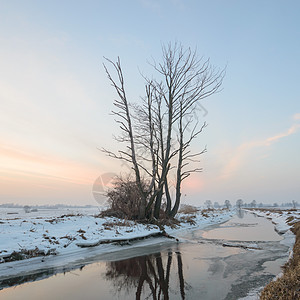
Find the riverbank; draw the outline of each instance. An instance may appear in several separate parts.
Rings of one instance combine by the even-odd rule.
[[[39,257],[2,264],[3,268],[9,265],[14,267],[6,271],[11,272],[22,266],[24,271],[18,276],[11,276],[1,282],[3,289],[0,293],[0,297],[13,300],[22,298],[37,300],[42,296],[45,300],[56,298],[80,300],[83,294],[90,299],[99,299],[99,295],[104,299],[135,299],[137,291],[143,286],[141,299],[152,298],[159,298],[159,293],[166,295],[166,299],[204,299],[208,300],[223,299],[230,300],[246,297],[252,289],[265,285],[280,272],[280,265],[287,261],[288,247],[280,243],[283,238],[276,233],[271,222],[265,218],[258,218],[253,214],[242,211],[234,212],[234,216],[227,221],[217,224],[213,221],[210,226],[200,229],[196,226],[192,226],[188,229],[173,228],[173,234],[179,241],[163,237],[150,238],[120,245],[110,244],[105,244],[89,248],[76,248],[73,253],[46,256],[43,263]]]
[[[272,299],[285,300],[291,300],[300,299],[300,211],[295,209],[285,210],[276,209],[272,210],[268,209],[253,209],[250,211],[256,214],[256,215],[265,217],[271,220],[275,225],[275,229],[279,234],[284,234],[290,231],[295,235],[295,240],[293,248],[290,254],[290,258],[287,263],[283,267],[283,273],[278,276],[276,280],[268,284],[262,291],[260,295],[260,300],[268,300]]]
[[[210,300],[221,299],[259,299],[260,292],[280,271],[280,266],[288,260],[289,249],[294,245],[294,235],[288,230],[280,236],[274,230],[274,225],[266,218],[277,217],[276,229],[284,231],[282,217],[278,215],[267,215],[261,212],[249,213],[242,211],[197,211],[179,215],[181,222],[180,226],[165,226],[167,233],[176,237],[179,241],[158,235],[151,237],[151,232],[160,232],[158,227],[154,226],[146,231],[147,224],[132,224],[140,227],[141,238],[131,241],[128,236],[137,236],[138,229],[120,225],[121,220],[114,219],[114,226],[109,230],[104,228],[110,219],[106,218],[106,224],[101,223],[103,219],[91,212],[64,212],[55,216],[46,215],[44,220],[55,220],[43,223],[51,229],[51,235],[65,224],[65,229],[74,226],[69,233],[77,238],[69,246],[55,249],[59,254],[14,261],[0,264],[0,297],[4,295],[10,299],[17,299],[27,293],[29,298],[35,299],[36,293],[43,293],[45,300],[61,297],[61,293],[66,293],[68,299],[83,299],[76,296],[84,290],[90,299],[96,299],[106,291],[108,296],[115,286],[124,286],[119,282],[122,278],[126,279],[124,289],[113,299],[134,299],[140,281],[148,276],[153,285],[157,283],[157,290],[161,288],[175,299],[178,293],[184,293],[187,299],[197,298]],[[91,218],[103,231],[101,235],[88,239],[91,227],[83,227],[82,219]],[[29,215],[19,216],[20,220],[25,218],[29,222],[42,219]],[[161,282],[156,280],[160,275],[162,279],[167,272],[169,275],[166,280]],[[143,292],[145,297],[153,292],[149,287]],[[74,274],[77,279],[78,288],[74,287]],[[47,299],[47,291],[53,290],[57,291],[56,296],[51,291]],[[185,283],[178,287],[178,278]],[[66,290],[65,286],[70,283],[73,287]],[[82,244],[93,247],[81,248]],[[93,293],[95,286],[100,288]],[[294,214],[289,214],[291,220]],[[82,233],[87,239],[83,240]],[[115,275],[112,279],[111,274]]]
[[[70,269],[81,264],[105,257],[111,259],[120,257],[120,252],[136,247],[166,243],[173,243],[177,241],[164,237],[150,238],[150,236],[162,231],[157,225],[145,224],[113,218],[100,218],[98,210],[92,211],[71,210],[58,212],[44,211],[32,212],[27,214],[22,211],[1,211],[0,221],[0,280],[6,280],[12,277],[34,274],[40,270],[51,269],[61,270]],[[226,222],[234,213],[233,211],[219,210],[203,211],[199,210],[190,214],[178,214],[179,225],[165,226],[166,233],[170,235],[192,229],[200,229],[210,225]],[[99,245],[91,248],[82,248],[82,245]],[[131,243],[130,239],[141,239]],[[125,243],[113,243],[121,240]],[[109,239],[109,244],[103,243]]]

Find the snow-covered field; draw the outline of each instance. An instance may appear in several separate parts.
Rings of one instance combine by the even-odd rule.
[[[132,221],[125,221],[113,218],[98,218],[99,210],[96,206],[95,208],[80,209],[39,210],[35,212],[25,213],[23,209],[16,209],[0,208],[0,279],[7,278],[14,276],[29,274],[37,270],[52,268],[62,268],[96,256],[114,253],[133,247],[142,247],[146,245],[153,245],[168,242],[176,242],[175,240],[171,240],[164,237],[140,241],[130,245],[123,246],[111,244],[104,244],[91,248],[80,248],[81,243],[94,243],[108,239],[126,239],[146,236],[160,231],[157,226],[140,224]],[[232,215],[232,211],[216,211],[205,216],[198,213],[194,220],[196,224],[182,223],[176,228],[165,227],[167,233],[173,236],[182,231],[199,228],[200,229],[207,226],[227,221]],[[32,250],[36,248],[45,252],[50,251],[57,254],[44,257],[35,257],[19,261],[5,262],[3,259],[15,251],[18,252],[25,249]]]

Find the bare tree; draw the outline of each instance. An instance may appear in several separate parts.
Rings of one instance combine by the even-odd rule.
[[[204,203],[204,204],[208,209],[212,208],[212,201],[210,200],[206,200]]]
[[[231,204],[229,200],[225,200],[224,204],[227,209],[229,209],[231,206]]]
[[[152,80],[151,85],[155,93],[153,93],[156,99],[158,116],[156,126],[159,131],[165,130],[165,134],[161,133],[158,139],[161,150],[160,163],[161,170],[160,183],[164,188],[167,204],[166,212],[169,216],[174,217],[179,209],[181,194],[182,181],[189,177],[191,173],[203,171],[197,165],[199,162],[199,156],[205,152],[206,148],[199,152],[192,152],[191,148],[191,144],[198,136],[206,126],[206,122],[200,125],[197,119],[197,106],[201,100],[217,92],[220,88],[224,75],[224,71],[216,71],[211,65],[209,60],[198,59],[196,52],[188,48],[186,51],[181,45],[175,44],[170,44],[166,47],[163,47],[163,59],[161,63],[154,62],[152,65],[162,80]],[[171,202],[168,177],[169,171],[174,167],[176,171],[175,198],[173,208],[171,208]],[[156,198],[154,216],[158,218],[163,193],[161,189]],[[171,165],[173,160],[177,160],[177,164]],[[190,167],[190,163],[193,163],[193,167]]]
[[[214,203],[214,208],[219,209],[220,207],[219,203],[216,201]]]
[[[117,80],[114,80],[110,73],[105,65],[104,66],[106,72],[111,84],[115,89],[119,98],[114,101],[114,105],[117,109],[111,112],[116,118],[116,122],[118,123],[121,130],[121,135],[115,139],[122,143],[126,142],[127,146],[127,151],[119,150],[118,154],[115,153],[103,148],[102,150],[110,156],[114,158],[126,161],[131,164],[135,174],[136,184],[139,190],[141,198],[139,218],[145,218],[145,213],[147,194],[143,187],[142,179],[138,161],[136,153],[136,147],[133,130],[132,120],[131,115],[129,109],[129,103],[126,96],[124,79],[120,61],[119,57],[116,63],[115,63],[108,59],[107,60],[113,67],[117,75]]]
[[[197,58],[196,52],[189,48],[185,50],[181,45],[174,43],[162,48],[163,55],[160,63],[155,61],[151,64],[157,75],[156,79],[145,77],[145,94],[141,104],[129,104],[126,97],[124,81],[120,60],[115,63],[107,59],[117,74],[115,81],[105,65],[108,77],[118,96],[114,103],[117,110],[113,112],[123,134],[115,139],[122,143],[126,143],[126,150],[120,150],[117,154],[107,150],[103,149],[109,156],[129,162],[135,173],[136,182],[141,195],[140,218],[153,216],[158,220],[164,198],[166,202],[165,214],[169,217],[174,217],[178,211],[180,205],[182,182],[193,173],[203,171],[199,166],[199,156],[205,152],[207,148],[194,152],[192,148],[192,143],[206,127],[206,123],[199,124],[197,113],[200,101],[219,91],[225,74],[225,70],[217,70],[211,66],[210,61]],[[143,182],[145,178],[149,183],[146,191]],[[170,189],[174,189],[175,195],[172,200]],[[175,177],[175,184],[171,185],[171,178]]]

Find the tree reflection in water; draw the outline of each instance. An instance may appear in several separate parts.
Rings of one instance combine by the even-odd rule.
[[[125,292],[130,293],[132,289],[136,290],[136,299],[141,299],[142,293],[149,288],[150,294],[142,297],[145,298],[162,299],[169,299],[169,285],[172,263],[176,260],[177,264],[174,263],[173,268],[175,268],[176,277],[179,283],[179,291],[182,299],[185,299],[185,284],[183,272],[183,264],[181,254],[179,251],[174,252],[169,251],[165,257],[160,253],[131,258],[126,260],[107,262],[106,268],[105,279],[113,281],[113,285],[116,287],[118,292]]]
[[[237,213],[238,218],[239,218],[243,219],[245,214],[245,211],[241,209],[238,209],[236,215]]]

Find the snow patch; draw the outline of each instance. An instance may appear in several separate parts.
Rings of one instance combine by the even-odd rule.
[[[149,224],[142,224],[131,221],[126,221],[114,218],[102,218],[94,216],[99,212],[97,208],[88,212],[79,210],[73,211],[68,211],[46,210],[24,214],[22,209],[15,211],[13,215],[8,213],[2,208],[0,208],[0,279],[8,278],[20,274],[31,274],[41,269],[56,268],[62,268],[66,266],[71,266],[97,258],[105,257],[107,260],[108,255],[136,247],[142,247],[146,245],[152,245],[164,243],[171,243],[178,242],[164,237],[150,238],[147,240],[138,241],[131,245],[124,245],[102,244],[92,248],[80,248],[76,244],[94,244],[102,240],[108,240],[129,239],[143,237],[160,232],[159,226]],[[173,236],[182,232],[197,229],[202,229],[207,226],[227,221],[234,213],[231,211],[213,211],[207,217],[203,217],[199,212],[193,219],[196,224],[182,223],[175,228],[165,227],[166,233]],[[54,256],[52,255],[45,257],[38,257],[17,261],[3,263],[3,257],[6,257],[15,251],[17,252],[23,249],[29,250],[37,248],[46,252],[50,249],[58,254]],[[181,217],[179,213],[178,220]]]

